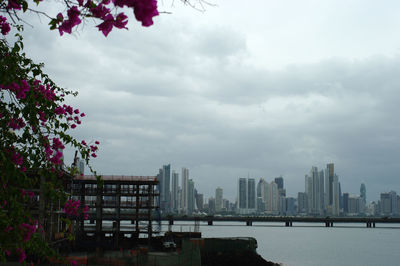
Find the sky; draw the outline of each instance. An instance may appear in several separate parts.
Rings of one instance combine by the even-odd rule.
[[[343,191],[358,195],[361,182],[366,184],[368,200],[377,200],[380,193],[394,190],[400,193],[400,120],[398,113],[400,98],[400,1],[348,0],[254,0],[245,3],[237,0],[214,0],[201,11],[185,6],[180,1],[159,1],[159,10],[167,12],[155,18],[153,27],[143,28],[130,13],[129,30],[114,30],[106,39],[95,27],[95,23],[88,21],[71,35],[59,36],[57,31],[48,30],[47,19],[27,14],[32,27],[25,26],[25,49],[29,57],[45,64],[45,70],[59,86],[80,92],[77,98],[68,98],[69,103],[87,114],[81,126],[69,132],[80,139],[101,141],[98,157],[91,162],[99,174],[130,175],[156,175],[163,164],[171,164],[171,168],[181,174],[181,167],[187,167],[197,190],[207,198],[215,195],[215,187],[223,187],[225,199],[235,200],[237,192],[237,181],[239,177],[263,178],[268,181],[283,175],[288,196],[297,197],[297,193],[304,190],[304,177],[314,165],[323,170],[327,163],[333,163]],[[56,4],[50,1],[45,11],[54,16],[58,13]],[[65,155],[67,163],[72,160],[73,150],[68,150]]]

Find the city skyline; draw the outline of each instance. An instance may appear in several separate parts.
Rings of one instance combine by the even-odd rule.
[[[239,208],[246,209],[257,209],[257,197],[265,190],[273,191],[277,195],[272,197],[281,196],[298,199],[300,193],[305,193],[309,196],[306,200],[311,209],[310,213],[320,215],[324,209],[328,214],[335,215],[339,215],[339,194],[352,198],[359,197],[363,199],[364,204],[373,202],[377,203],[380,199],[382,193],[390,193],[397,190],[390,189],[386,191],[382,191],[375,195],[371,195],[366,188],[368,186],[364,183],[360,183],[357,191],[348,191],[346,187],[342,188],[339,177],[336,173],[334,163],[327,163],[326,167],[319,171],[317,166],[311,166],[311,170],[305,176],[304,188],[290,195],[286,193],[287,186],[284,177],[280,176],[268,179],[261,177],[257,178],[249,177],[240,177],[236,178],[236,193],[231,197],[225,195],[231,195],[231,193],[227,193],[223,185],[215,186],[213,191],[203,191],[193,184],[198,180],[192,177],[189,180],[189,169],[182,166],[181,182],[174,182],[174,178],[170,179],[172,188],[169,192],[171,201],[175,198],[177,202],[182,199],[179,211],[187,212],[189,198],[193,198],[194,201],[198,201],[192,191],[192,196],[186,195],[184,191],[189,191],[189,181],[192,182],[192,189],[201,195],[203,201],[211,199],[215,199],[215,210],[221,210],[223,204],[223,200],[227,200],[232,203],[237,202]],[[159,169],[158,179],[162,185],[166,180],[163,174],[163,168],[171,169],[171,163]],[[273,203],[271,202],[268,208],[270,211],[277,210],[278,202]],[[172,170],[172,175],[179,181],[179,175],[176,170]],[[254,204],[249,205],[249,193],[255,200]],[[165,198],[165,191],[161,184],[160,191],[164,191],[160,198],[161,199]],[[177,210],[172,202],[169,211]],[[244,200],[240,204],[240,197],[241,193]],[[241,185],[241,180],[246,183]],[[251,180],[251,186],[247,180]],[[240,186],[246,186],[242,190]],[[161,209],[167,209],[161,205]],[[267,183],[270,179],[271,184]],[[176,187],[175,192],[172,190]],[[191,207],[192,212],[194,207]]]

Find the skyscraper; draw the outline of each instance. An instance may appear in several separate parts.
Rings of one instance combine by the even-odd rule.
[[[274,182],[276,181],[273,181],[269,184],[268,189],[269,189],[268,194],[268,203],[266,208],[267,212],[274,214],[277,214],[279,210],[279,194],[278,185]]]
[[[84,175],[84,171],[85,161],[82,159],[80,159],[79,162],[79,173],[80,175]]]
[[[179,174],[177,173],[173,170],[172,173],[172,183],[171,202],[171,208],[173,212],[177,212],[178,210],[179,200],[178,196],[179,184]]]
[[[188,205],[187,212],[190,216],[192,214],[195,209],[195,203],[194,186],[194,181],[191,179],[189,179],[188,182]]]
[[[282,189],[284,188],[284,181],[282,176],[278,177],[276,177],[275,180],[274,180],[278,187],[278,191],[280,189]]]
[[[326,203],[325,201],[326,210],[327,214],[334,215],[339,215],[340,207],[340,193],[338,176],[335,173],[334,169],[334,165],[335,164],[331,163],[326,165],[328,166],[327,167],[325,171],[325,197]]]
[[[248,209],[252,211],[250,212],[255,212],[256,208],[256,200],[255,179],[253,178],[249,178],[247,179],[248,183]]]
[[[331,206],[333,203],[333,181],[335,172],[334,171],[334,164],[332,163],[328,164],[327,163],[327,167],[325,171],[325,185],[326,201],[325,206],[326,204],[326,209],[329,209],[328,205],[329,206]]]
[[[237,212],[240,214],[247,214],[254,213],[256,210],[256,194],[255,179],[253,178],[239,178],[238,183],[238,205]]]
[[[160,180],[160,189],[161,187],[160,196],[160,206],[161,210],[162,210],[166,212],[170,212],[171,208],[170,199],[170,164],[166,165],[163,165],[163,167],[160,171],[159,175],[161,175]]]
[[[366,202],[366,187],[364,183],[362,183],[360,187],[360,196],[363,200],[365,204]]]
[[[247,211],[247,205],[248,207],[247,200],[247,179],[245,178],[239,178],[238,183],[238,206],[237,210],[239,214],[245,214]]]
[[[333,181],[333,193],[332,197],[333,199],[333,203],[331,209],[331,214],[337,216],[339,215],[339,186],[338,177],[335,173]]]
[[[204,198],[203,194],[197,193],[196,198],[196,202],[197,208],[200,210],[198,211],[202,211],[204,207]]]
[[[188,209],[188,188],[189,174],[189,170],[186,168],[182,168],[182,183],[181,181],[182,190],[181,197],[182,195],[181,204],[182,212],[185,213],[187,213]]]
[[[320,215],[324,213],[324,176],[323,171],[318,171],[318,168],[313,165],[310,171],[310,175],[306,175],[305,180],[306,178],[306,192],[308,199],[308,213],[314,215]]]
[[[223,189],[219,187],[216,189],[215,196],[215,208],[216,212],[221,212],[223,207]]]

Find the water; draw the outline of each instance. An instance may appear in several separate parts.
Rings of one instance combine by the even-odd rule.
[[[257,252],[266,259],[275,262],[281,263],[285,266],[336,266],[340,265],[365,266],[396,265],[400,265],[400,254],[399,250],[400,240],[400,225],[385,225],[377,224],[378,228],[366,228],[364,224],[343,224],[328,228],[314,224],[296,223],[291,227],[285,227],[280,223],[253,223],[253,226],[246,226],[242,223],[236,222],[225,222],[217,223],[215,221],[213,226],[209,226],[205,223],[200,223],[200,229],[203,237],[242,237],[247,236],[257,238],[258,246]],[[195,227],[194,222],[190,223],[178,222],[172,228],[173,231],[193,231]],[[169,225],[163,224],[163,230],[167,230]]]

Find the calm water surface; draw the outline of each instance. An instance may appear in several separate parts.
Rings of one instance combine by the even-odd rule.
[[[378,228],[366,228],[364,224],[344,224],[329,228],[315,224],[307,224],[297,223],[292,227],[285,227],[280,223],[253,223],[253,226],[244,226],[243,223],[231,222],[222,222],[209,226],[205,223],[201,223],[199,228],[202,233],[203,237],[253,237],[257,239],[258,245],[257,252],[268,260],[280,263],[285,266],[336,266],[340,265],[365,266],[400,265],[400,225],[395,225],[398,227],[377,224]],[[175,231],[194,231],[194,223],[185,223],[181,222],[174,225],[172,229]],[[163,230],[167,230],[168,226],[163,224]]]

